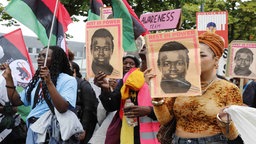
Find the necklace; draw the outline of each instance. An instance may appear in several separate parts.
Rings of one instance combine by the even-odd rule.
[[[202,85],[201,83],[202,91],[202,95],[206,93],[207,89],[211,86],[213,82],[216,82],[214,81],[218,78],[214,77],[211,81],[206,84]]]

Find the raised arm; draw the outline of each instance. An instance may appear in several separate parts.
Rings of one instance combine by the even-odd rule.
[[[12,104],[12,105],[17,106],[23,105],[23,104],[20,98],[19,94],[16,89],[16,86],[14,85],[13,78],[11,74],[11,70],[9,66],[9,64],[5,63],[4,63],[0,65],[0,69],[3,70],[4,70],[3,76],[6,80],[6,84],[7,92],[8,97]]]

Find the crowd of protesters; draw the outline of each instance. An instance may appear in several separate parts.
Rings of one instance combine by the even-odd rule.
[[[219,59],[222,55],[224,48],[223,40],[216,34],[206,32],[199,36],[201,64],[201,80],[202,96],[191,97],[157,98],[152,99],[150,95],[149,81],[157,75],[151,72],[151,68],[147,68],[146,55],[147,48],[144,45],[137,54],[127,54],[123,56],[122,66],[123,66],[123,79],[108,79],[106,73],[99,70],[92,79],[88,80],[82,77],[79,66],[73,61],[74,56],[70,50],[68,58],[65,53],[59,46],[49,46],[48,55],[46,47],[38,54],[38,68],[30,83],[21,93],[17,92],[10,68],[7,63],[2,63],[0,67],[2,71],[1,77],[1,97],[7,96],[11,103],[11,114],[17,115],[15,107],[21,105],[31,106],[31,110],[26,120],[27,130],[26,139],[20,142],[30,144],[43,142],[56,143],[72,143],[111,144],[144,144],[148,143],[155,144],[160,143],[163,134],[158,130],[163,126],[168,126],[170,122],[174,123],[174,131],[169,135],[171,143],[178,144],[191,143],[195,144],[202,143],[243,143],[234,124],[228,115],[223,109],[231,105],[245,105],[256,108],[256,81],[247,79],[242,80],[243,84],[232,83],[241,79],[236,79],[226,80],[219,77],[216,72],[218,65]],[[70,111],[74,112],[81,123],[81,126],[75,123],[74,117],[66,117],[66,119],[71,119],[71,123],[64,122],[57,118],[59,114],[65,114]],[[165,61],[159,60],[160,68],[164,62],[173,63],[168,56],[169,52],[165,51]],[[8,107],[5,103],[1,103],[0,112],[4,114]],[[187,59],[180,59],[180,65],[186,66]],[[63,132],[62,126],[69,126],[69,131]],[[7,136],[3,143],[13,143]],[[171,65],[167,72],[177,71]],[[20,123],[15,123],[12,128],[17,127]],[[240,85],[243,85],[243,90],[238,89]],[[127,106],[128,100],[130,101],[131,105]],[[1,127],[1,133],[6,129]],[[66,135],[68,139],[62,140]]]

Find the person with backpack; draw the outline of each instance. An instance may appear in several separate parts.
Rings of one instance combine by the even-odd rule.
[[[74,62],[71,62],[71,67],[74,73],[73,74],[75,77],[77,81],[77,94],[76,111],[77,115],[81,122],[85,131],[85,136],[84,140],[81,141],[81,143],[86,144],[88,143],[92,136],[96,125],[97,123],[97,113],[98,99],[97,99],[94,91],[90,84],[87,80],[82,78],[82,74],[81,76],[79,65]]]

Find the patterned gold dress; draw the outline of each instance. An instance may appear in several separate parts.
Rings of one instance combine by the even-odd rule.
[[[227,132],[226,126],[225,126],[217,120],[216,116],[222,108],[231,105],[242,105],[242,98],[241,93],[238,87],[231,83],[227,81],[220,79],[216,79],[212,84],[208,86],[206,91],[200,96],[186,96],[174,98],[165,98],[165,103],[161,106],[155,106],[154,110],[158,120],[161,124],[165,124],[171,120],[174,116],[177,122],[176,127],[176,133],[178,129],[178,131],[187,133],[191,133],[199,135],[201,134],[204,135],[205,133],[214,135],[216,134],[223,133],[227,138],[231,140],[235,139],[239,135],[233,123],[229,124],[229,134],[225,133]]]

